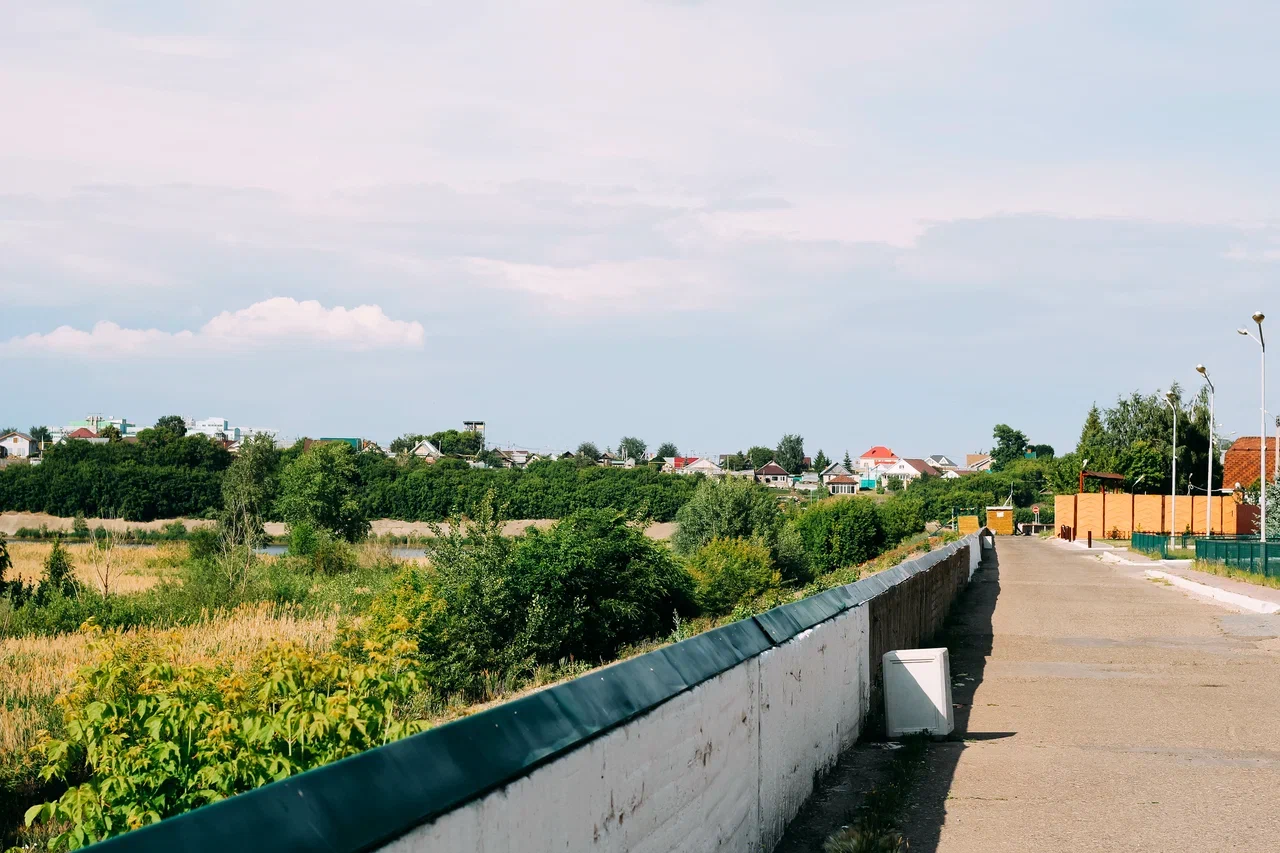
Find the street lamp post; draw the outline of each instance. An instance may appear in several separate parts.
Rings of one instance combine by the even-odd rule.
[[[1177,407],[1174,396],[1173,391],[1169,391],[1165,396],[1165,403],[1170,406],[1173,413],[1172,477],[1171,490],[1171,499],[1172,503],[1171,516],[1170,549],[1175,548],[1176,524],[1176,461],[1177,439]]]
[[[1215,388],[1203,364],[1198,364],[1196,369],[1204,378],[1210,390],[1209,448],[1208,471],[1206,485],[1206,536],[1212,536],[1212,499],[1213,495],[1212,480],[1213,463],[1216,452],[1216,444],[1214,430],[1214,414]]]
[[[1262,312],[1256,312],[1251,316],[1258,328],[1258,333],[1255,339],[1260,345],[1261,353],[1260,367],[1261,391],[1260,416],[1261,420],[1260,437],[1260,539],[1261,563],[1264,575],[1268,575],[1266,527],[1266,482],[1265,473],[1266,451],[1265,440],[1266,428],[1265,393],[1265,340],[1262,326],[1265,316]],[[1253,334],[1242,327],[1237,333],[1253,338]]]

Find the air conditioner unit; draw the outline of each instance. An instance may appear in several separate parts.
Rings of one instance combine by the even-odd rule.
[[[889,738],[924,732],[933,735],[945,735],[953,732],[954,724],[948,649],[943,648],[891,651],[883,656],[883,670],[887,731]]]

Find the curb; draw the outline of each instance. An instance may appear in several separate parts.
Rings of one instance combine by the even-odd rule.
[[[1280,604],[1254,598],[1190,580],[1177,575],[1147,568],[1144,573],[1147,577],[1164,580],[1172,585],[1201,596],[1207,597],[1221,603],[1262,614],[1272,614],[1280,612]]]

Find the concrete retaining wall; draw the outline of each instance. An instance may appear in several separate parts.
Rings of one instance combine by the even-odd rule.
[[[113,839],[102,846],[143,852],[260,849],[339,852],[381,849],[398,853],[441,851],[509,852],[771,850],[826,771],[868,726],[878,725],[879,661],[884,651],[920,646],[941,628],[950,607],[980,561],[980,532],[866,579],[769,611],[422,733]]]

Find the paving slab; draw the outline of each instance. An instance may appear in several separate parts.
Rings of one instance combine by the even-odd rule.
[[[917,785],[906,823],[911,852],[984,853],[991,851],[1155,851],[1280,850],[1280,616],[1238,613],[1145,578],[1143,566],[1101,561],[1096,554],[1032,538],[1000,537],[997,567],[982,570],[987,602],[960,616],[950,638],[957,723],[956,739],[930,747],[927,772]]]

